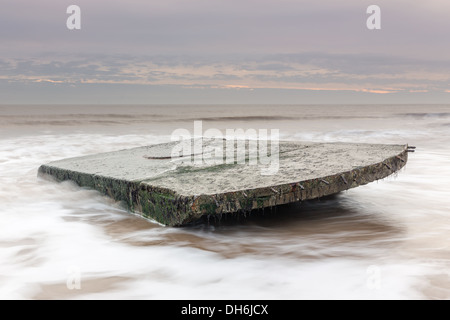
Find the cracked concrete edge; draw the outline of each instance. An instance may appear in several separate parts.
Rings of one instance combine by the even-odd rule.
[[[49,176],[60,182],[68,180],[75,182],[80,186],[94,189],[118,201],[122,201],[126,206],[128,210],[154,220],[167,226],[180,226],[195,221],[204,215],[217,216],[224,214],[238,212],[248,212],[255,209],[261,209],[296,202],[320,198],[363,185],[385,178],[397,172],[406,165],[408,158],[408,146],[404,145],[404,150],[400,153],[377,163],[328,176],[274,186],[207,195],[201,195],[183,196],[170,189],[152,186],[143,182],[122,180],[90,174],[61,169],[50,165],[42,165],[37,173],[41,176]]]

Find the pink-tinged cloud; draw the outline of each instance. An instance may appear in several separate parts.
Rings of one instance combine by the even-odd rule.
[[[251,89],[251,87],[244,85],[225,85],[224,88],[239,89]]]
[[[358,91],[370,93],[382,94],[386,94],[395,93],[399,91],[397,90],[392,90],[376,89],[362,89],[360,90],[356,90]]]
[[[38,79],[34,80],[34,82],[39,83],[45,82],[50,83],[65,83],[68,81],[59,80],[43,79]]]

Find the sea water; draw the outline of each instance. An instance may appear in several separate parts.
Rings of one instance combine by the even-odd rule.
[[[0,299],[132,299],[450,299],[450,105],[269,105],[87,106],[0,106]],[[178,128],[193,130],[194,120],[202,120],[204,128],[279,129],[283,140],[329,142],[356,142],[406,144],[417,146],[404,169],[394,176],[326,198],[240,216],[224,217],[220,220],[204,220],[190,226],[178,228],[165,227],[128,213],[120,204],[95,191],[81,188],[70,182],[57,183],[37,177],[38,166],[55,160],[170,141],[172,131]]]

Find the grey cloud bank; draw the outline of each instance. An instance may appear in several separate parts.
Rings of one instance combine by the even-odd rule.
[[[117,100],[114,95],[127,96],[127,92],[135,92],[129,103],[262,103],[272,94],[271,99],[286,103],[369,102],[410,102],[423,100],[430,103],[446,103],[450,97],[450,43],[446,40],[450,25],[448,1],[434,0],[424,3],[417,1],[377,1],[382,10],[382,30],[370,31],[365,27],[366,9],[372,2],[354,0],[341,3],[334,1],[266,1],[210,1],[190,0],[108,2],[104,1],[31,1],[17,0],[4,3],[0,12],[0,40],[2,47],[0,58],[0,91],[3,103],[72,103]],[[82,30],[70,31],[65,27],[66,9],[70,4],[80,5],[82,12]]]

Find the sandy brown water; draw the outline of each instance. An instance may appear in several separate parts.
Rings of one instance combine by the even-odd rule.
[[[450,299],[450,190],[448,186],[450,169],[450,105],[406,106],[211,106],[0,106],[0,298],[77,298],[222,299],[377,298]],[[60,159],[169,141],[171,132],[178,127],[193,130],[193,120],[203,120],[204,127],[229,128],[280,129],[282,139],[327,142],[332,141],[407,144],[418,146],[416,153],[411,154],[407,166],[397,176],[324,199],[286,206],[245,216],[224,217],[219,221],[204,221],[185,228],[166,228],[127,213],[120,204],[94,191],[82,189],[70,183],[57,184],[37,177],[37,169],[41,164]],[[75,274],[80,279],[81,289],[68,290],[67,283]]]

